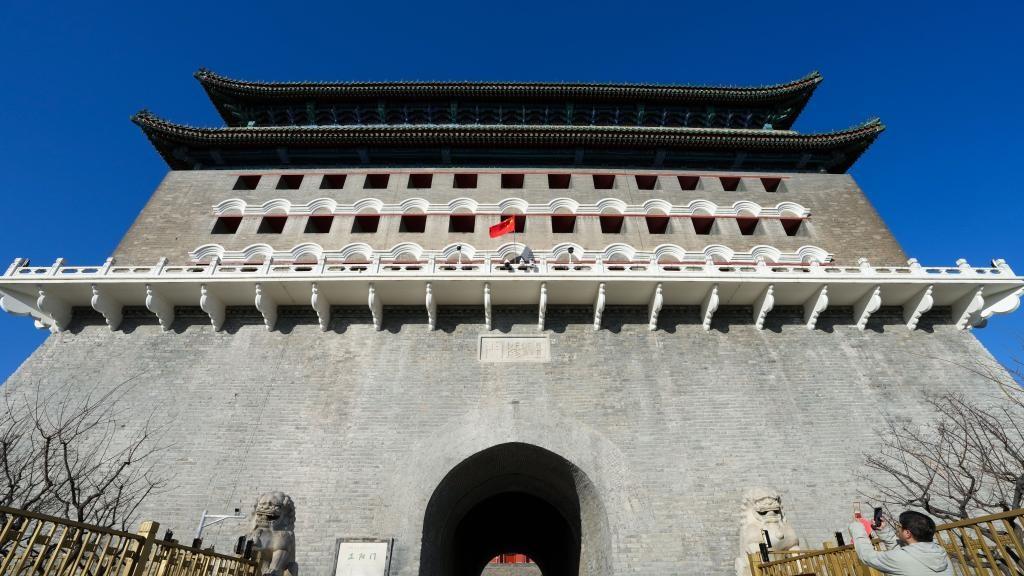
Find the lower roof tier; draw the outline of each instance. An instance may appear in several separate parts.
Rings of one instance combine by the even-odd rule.
[[[935,307],[948,308],[948,321],[963,329],[984,326],[991,316],[1016,311],[1024,290],[1024,280],[999,259],[989,268],[975,268],[962,261],[952,268],[924,267],[912,260],[907,267],[873,267],[864,260],[857,268],[815,264],[791,266],[721,263],[632,263],[628,265],[597,265],[565,261],[514,264],[497,260],[466,263],[437,260],[426,263],[385,262],[378,258],[371,262],[347,263],[275,264],[269,260],[260,265],[225,265],[218,262],[169,267],[163,259],[154,266],[117,266],[111,261],[96,267],[66,267],[61,260],[48,267],[33,267],[18,258],[0,278],[0,308],[10,313],[33,318],[37,326],[57,332],[69,329],[75,307],[90,307],[103,315],[112,330],[118,329],[127,306],[150,311],[166,331],[173,324],[176,307],[198,307],[207,314],[215,330],[221,330],[229,306],[256,307],[270,331],[274,329],[281,306],[302,306],[316,311],[322,330],[329,330],[333,306],[367,306],[377,329],[381,329],[385,306],[415,306],[426,312],[430,328],[435,329],[440,306],[480,306],[489,328],[493,306],[537,306],[539,329],[543,329],[548,306],[591,306],[594,329],[600,329],[606,306],[646,306],[651,330],[658,328],[658,316],[665,306],[690,306],[699,309],[699,321],[707,331],[719,306],[749,306],[751,320],[759,330],[774,307],[800,307],[806,327],[813,330],[820,314],[828,308],[850,308],[850,321],[861,331],[883,306],[901,307],[906,328],[914,331],[921,317]]]
[[[258,167],[426,165],[435,166],[560,166],[746,170],[750,171],[845,173],[885,128],[875,119],[850,129],[828,133],[802,134],[787,130],[765,130],[587,126],[407,125],[199,128],[172,123],[144,111],[132,117],[173,170]]]

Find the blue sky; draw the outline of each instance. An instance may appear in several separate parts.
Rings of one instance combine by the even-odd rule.
[[[128,117],[144,106],[177,122],[218,125],[216,113],[191,75],[200,65],[234,77],[265,80],[510,80],[756,84],[783,82],[819,69],[826,78],[795,127],[802,132],[839,129],[879,115],[889,128],[851,171],[910,255],[929,265],[951,265],[961,256],[978,266],[1000,256],[1024,274],[1024,237],[1020,232],[1024,127],[1021,23],[1024,10],[1020,2],[700,2],[340,2],[317,4],[251,1],[242,3],[218,2],[7,2],[0,10],[0,44],[6,81],[0,93],[0,271],[17,255],[42,264],[62,255],[72,264],[97,264],[109,255],[167,169]],[[25,319],[0,314],[0,381],[10,374],[46,336]],[[997,357],[1008,362],[1024,337],[1024,309],[976,332]]]

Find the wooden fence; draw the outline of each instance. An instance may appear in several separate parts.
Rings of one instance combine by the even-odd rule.
[[[938,526],[934,541],[945,548],[953,563],[956,574],[964,576],[1024,576],[1024,508],[1013,511],[970,519]],[[769,556],[769,562],[762,562],[758,554],[753,554],[748,557],[753,576],[792,576],[813,574],[819,576],[878,576],[878,572],[860,563],[852,545],[829,547],[828,542],[823,549]]]
[[[137,534],[99,527],[26,511],[0,507],[0,576],[259,576],[259,565],[256,560],[219,554],[211,551],[196,549],[157,539],[159,523],[145,521]]]

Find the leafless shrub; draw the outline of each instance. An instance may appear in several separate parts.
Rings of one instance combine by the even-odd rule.
[[[162,440],[163,426],[158,425],[152,413],[139,422],[123,398],[133,387],[132,378],[106,391],[84,393],[71,383],[49,391],[37,385],[4,392],[0,415],[0,505],[55,515],[97,525],[127,529],[134,520],[135,511],[147,497],[165,487],[168,479],[156,470],[160,453],[168,447]]]
[[[932,421],[924,423],[904,421],[890,416],[882,433],[882,444],[879,452],[866,455],[866,466],[876,473],[863,476],[875,493],[865,495],[879,498],[884,505],[901,508],[917,507],[936,517],[950,521],[968,518],[979,513],[991,513],[1021,508],[1024,498],[1024,391],[1020,386],[1021,366],[1018,362],[1009,372],[987,359],[960,367],[982,377],[994,385],[990,400],[973,400],[961,394],[949,393],[928,397],[926,401],[936,414]]]

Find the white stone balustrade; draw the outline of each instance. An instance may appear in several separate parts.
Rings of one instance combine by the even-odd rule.
[[[31,266],[27,260],[17,258],[0,277],[0,308],[13,314],[32,316],[38,325],[58,332],[67,328],[72,307],[93,307],[103,315],[111,329],[118,329],[123,306],[144,306],[159,317],[162,328],[169,329],[175,306],[201,306],[217,330],[223,325],[226,306],[253,305],[262,313],[268,329],[274,330],[278,306],[301,305],[316,310],[322,330],[328,327],[331,305],[369,305],[378,329],[381,325],[385,305],[426,305],[432,326],[436,324],[439,305],[485,305],[490,315],[493,306],[533,304],[540,307],[538,326],[543,330],[545,310],[551,305],[593,305],[595,326],[599,329],[605,305],[647,306],[652,329],[663,306],[699,306],[703,328],[710,329],[715,312],[722,306],[751,306],[753,324],[760,329],[771,312],[781,306],[803,306],[806,328],[814,329],[820,314],[830,307],[852,307],[852,324],[863,330],[882,306],[901,306],[906,327],[914,331],[921,317],[935,306],[950,307],[950,322],[961,329],[983,326],[991,316],[1015,311],[1024,288],[1024,281],[1003,260],[995,260],[992,267],[973,267],[961,260],[954,267],[926,267],[911,259],[905,267],[875,266],[864,260],[853,266],[756,262],[680,262],[541,259],[530,263],[513,264],[492,258],[453,262],[441,255],[415,261],[399,261],[377,256],[366,262],[265,262],[257,264],[224,263],[215,258],[204,264],[170,265],[163,259],[151,266],[120,266],[110,260],[100,266],[69,266],[61,259],[48,266]]]

